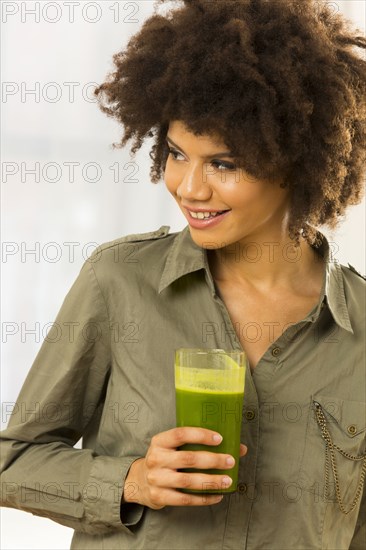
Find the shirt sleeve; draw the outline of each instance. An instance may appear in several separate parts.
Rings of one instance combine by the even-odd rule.
[[[121,457],[100,455],[92,448],[77,449],[73,447],[84,434],[95,432],[102,414],[111,364],[110,329],[107,308],[90,261],[86,261],[63,303],[55,322],[41,346],[16,402],[8,426],[1,434],[1,504],[46,517],[71,528],[93,534],[107,533],[114,529],[132,533],[126,525],[134,525],[141,519],[144,507],[135,504],[129,514],[121,515],[121,498],[127,473],[136,456]]]

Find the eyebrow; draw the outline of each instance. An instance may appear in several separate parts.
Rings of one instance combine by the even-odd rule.
[[[202,158],[207,159],[211,159],[216,157],[223,156],[227,157],[234,158],[234,156],[231,152],[227,151],[223,151],[225,152],[220,152],[210,155],[203,155]],[[183,151],[177,144],[176,145],[172,139],[167,136],[166,135],[166,140],[169,142],[180,151],[183,152]]]

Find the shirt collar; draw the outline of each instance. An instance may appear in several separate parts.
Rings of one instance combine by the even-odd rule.
[[[322,243],[316,250],[325,259],[325,268],[323,284],[321,295],[321,299],[318,305],[312,313],[311,321],[315,321],[318,317],[323,304],[327,306],[338,326],[353,334],[353,331],[348,311],[345,293],[343,275],[341,265],[333,255],[326,236],[319,231],[317,232]]]
[[[159,294],[176,280],[190,273],[203,269],[205,272],[207,282],[213,295],[217,294],[215,288],[207,257],[207,250],[196,245],[190,236],[189,226],[186,226],[181,232],[177,233],[167,257],[161,278],[158,290]],[[316,250],[325,259],[325,268],[323,284],[321,294],[321,298],[318,304],[306,319],[312,322],[316,321],[322,308],[327,305],[335,321],[341,328],[353,333],[346,301],[342,272],[340,264],[332,255],[328,240],[323,234],[317,231],[322,243]]]
[[[177,233],[167,257],[161,278],[158,290],[159,294],[167,287],[179,278],[187,274],[201,269],[205,269],[209,272],[209,268],[206,255],[206,250],[195,244],[190,235],[189,226],[186,226],[181,232]],[[212,284],[214,289],[211,273],[209,273]]]

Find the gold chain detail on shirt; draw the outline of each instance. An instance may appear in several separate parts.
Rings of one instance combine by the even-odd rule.
[[[325,476],[324,499],[328,500],[329,476],[329,462],[330,462],[335,484],[336,498],[341,512],[346,515],[353,511],[356,506],[361,495],[366,474],[366,453],[356,456],[350,454],[341,449],[340,447],[334,444],[332,438],[328,429],[326,420],[320,404],[314,401],[316,417],[317,422],[320,428],[322,436],[326,444]],[[350,508],[347,511],[343,503],[340,490],[339,479],[334,450],[336,450],[347,459],[354,461],[359,461],[363,460],[363,463],[360,478],[357,488],[356,493]]]

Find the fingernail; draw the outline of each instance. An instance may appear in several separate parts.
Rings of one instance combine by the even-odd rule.
[[[216,443],[220,443],[222,440],[223,439],[221,435],[219,434],[214,434],[213,437],[213,441],[218,442]]]
[[[224,477],[222,481],[222,482],[225,487],[229,487],[232,483],[232,479],[229,477]]]
[[[228,457],[226,460],[226,464],[230,466],[233,466],[235,463],[235,459],[232,457]]]

